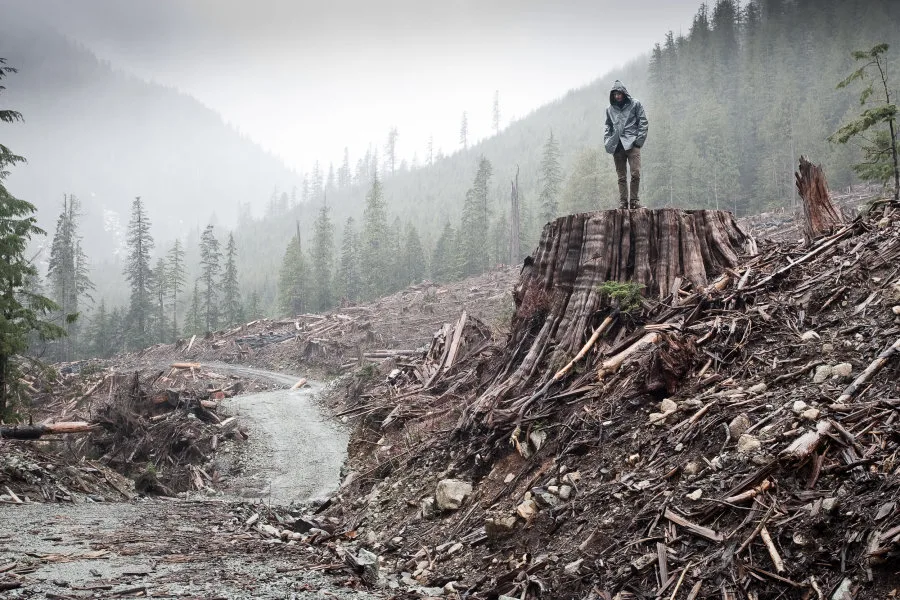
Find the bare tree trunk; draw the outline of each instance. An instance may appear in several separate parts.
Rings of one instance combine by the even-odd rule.
[[[838,225],[843,223],[843,219],[839,210],[831,201],[825,176],[820,166],[814,165],[801,155],[799,165],[799,170],[795,174],[797,190],[803,202],[804,221],[804,237],[808,243],[821,236],[828,234]]]
[[[518,191],[518,186],[519,168],[517,167],[516,175],[511,185],[511,204],[510,227],[510,260],[509,264],[513,265],[518,263],[521,257],[520,238],[520,215]]]
[[[584,338],[611,308],[610,298],[602,290],[604,282],[632,283],[645,296],[667,297],[690,285],[696,290],[705,289],[714,277],[735,266],[752,250],[752,239],[739,227],[731,213],[711,210],[686,211],[672,208],[661,209],[611,210],[563,216],[547,224],[533,257],[526,258],[520,279],[513,293],[516,306],[506,352],[497,378],[463,417],[460,426],[470,425],[490,413],[484,421],[490,425],[508,421],[510,412],[522,407],[524,391],[549,382],[558,368],[570,360],[585,344]]]

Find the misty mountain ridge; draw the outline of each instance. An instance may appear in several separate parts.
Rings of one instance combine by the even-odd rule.
[[[136,195],[146,200],[156,235],[163,241],[184,234],[188,229],[215,219],[230,227],[236,222],[238,204],[265,199],[275,187],[287,190],[299,183],[297,175],[280,161],[224,121],[220,115],[197,100],[174,89],[149,82],[112,67],[85,48],[48,29],[35,26],[0,22],[0,55],[20,72],[10,77],[3,99],[5,105],[21,111],[25,122],[4,128],[4,143],[29,161],[13,170],[7,184],[13,194],[38,206],[38,218],[45,230],[53,224],[61,206],[63,194],[74,194],[82,201],[86,250],[90,256],[108,255],[121,238],[121,227],[127,225],[131,202]]]

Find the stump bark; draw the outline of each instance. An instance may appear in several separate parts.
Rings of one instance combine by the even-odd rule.
[[[464,419],[471,424],[479,415],[497,410],[515,410],[522,405],[525,392],[550,381],[556,371],[577,354],[591,335],[591,331],[614,307],[602,289],[605,281],[640,285],[641,295],[664,298],[672,294],[676,303],[679,290],[706,288],[714,277],[739,264],[743,257],[755,251],[753,241],[737,224],[732,214],[723,211],[666,209],[617,209],[564,216],[547,224],[533,256],[526,259],[519,281],[513,293],[516,306],[503,365],[494,381],[476,402]]]
[[[831,200],[825,176],[821,166],[814,165],[801,155],[798,171],[795,175],[797,189],[802,201],[804,216],[804,236],[807,244],[819,237],[830,233],[839,225],[844,222],[840,211]]]

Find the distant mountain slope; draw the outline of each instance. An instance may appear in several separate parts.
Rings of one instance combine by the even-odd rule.
[[[227,225],[235,223],[238,203],[268,197],[275,185],[287,190],[296,183],[296,175],[280,161],[224,123],[218,114],[183,93],[118,72],[86,50],[52,31],[0,21],[0,55],[20,72],[10,77],[2,99],[5,105],[21,111],[26,123],[3,127],[4,143],[28,159],[28,164],[15,168],[8,182],[11,192],[38,205],[40,222],[46,227],[54,222],[63,193],[73,193],[82,199],[85,213],[84,224],[89,254],[108,253],[112,237],[100,235],[104,209],[117,212],[122,223],[127,223],[129,205],[134,196],[143,196],[160,238],[182,233],[188,226],[206,222],[214,212]]]

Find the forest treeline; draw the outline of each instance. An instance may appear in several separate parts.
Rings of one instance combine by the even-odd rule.
[[[830,143],[828,137],[860,111],[858,93],[835,88],[855,66],[851,52],[885,41],[893,46],[887,57],[893,65],[900,50],[900,3],[890,0],[851,2],[843,0],[719,0],[699,8],[688,33],[666,35],[649,55],[506,126],[500,124],[501,95],[494,95],[495,134],[474,144],[467,134],[465,113],[460,126],[460,147],[448,155],[425,143],[422,154],[408,162],[396,156],[397,128],[387,130],[385,140],[352,161],[348,150],[338,165],[315,164],[294,189],[273,192],[263,215],[255,217],[248,201],[239,207],[238,225],[229,234],[213,223],[155,251],[148,228],[143,244],[134,232],[135,220],[155,218],[138,200],[133,206],[124,263],[116,266],[129,280],[129,303],[112,308],[97,295],[76,236],[57,227],[45,286],[59,305],[56,318],[71,333],[68,339],[54,342],[46,351],[58,358],[99,355],[229,326],[252,318],[319,311],[375,298],[429,278],[443,283],[521,260],[535,245],[545,222],[562,214],[615,207],[618,193],[611,159],[602,149],[604,113],[612,80],[620,77],[647,109],[651,130],[644,152],[642,200],[649,207],[722,208],[741,216],[794,204],[793,173],[800,153],[824,165],[833,188],[859,180],[853,166],[865,159],[860,147]],[[64,201],[60,222],[78,215],[77,199]],[[63,277],[55,257],[64,256],[69,275]],[[65,252],[56,250],[59,235],[68,240]],[[510,213],[515,188],[518,214]]]

